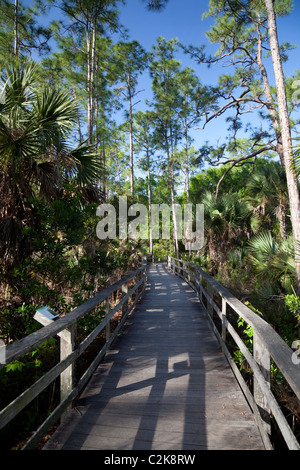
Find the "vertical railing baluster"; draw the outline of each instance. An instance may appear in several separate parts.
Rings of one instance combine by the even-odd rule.
[[[203,277],[200,271],[199,272],[199,293],[201,302],[203,303],[202,287],[202,281]]]
[[[105,305],[105,315],[107,316],[109,313],[110,309],[109,296],[106,298]],[[106,325],[106,341],[108,341],[110,337],[110,321],[108,321]]]
[[[226,324],[227,304],[226,300],[222,297],[222,308],[221,312],[222,326],[222,330],[221,335],[224,342],[226,341],[226,333],[227,329],[226,328]]]
[[[210,282],[207,282],[207,293],[209,298],[213,300],[213,297],[214,291],[213,287]],[[207,300],[207,307],[208,313],[209,313],[212,318],[213,316],[213,307],[208,298]]]
[[[125,297],[128,292],[128,282],[127,282],[123,284],[121,289],[122,291],[122,297]],[[122,318],[125,315],[128,309],[128,299],[127,299],[122,306]]]
[[[66,358],[75,350],[76,344],[76,335],[77,325],[75,324],[64,330],[63,329],[63,333],[60,337],[60,360],[62,361]],[[60,398],[62,402],[72,391],[74,386],[75,366],[74,361],[70,366],[65,369],[60,375]],[[72,405],[70,405],[62,415],[61,420],[63,420],[66,414],[71,409]]]
[[[261,371],[266,381],[270,386],[270,356],[268,351],[264,345],[262,340],[255,330],[253,332],[253,356]],[[254,373],[254,400],[258,407],[263,423],[266,432],[270,435],[271,431],[270,416],[270,408],[264,395],[262,391]]]

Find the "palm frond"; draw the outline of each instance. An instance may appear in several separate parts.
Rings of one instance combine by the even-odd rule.
[[[50,133],[49,138],[53,139],[53,131],[56,135],[58,129],[62,134],[69,133],[77,120],[78,112],[75,100],[70,94],[54,89],[44,88],[41,93],[37,93],[34,104],[36,119],[39,122],[40,130],[44,132],[46,137]]]
[[[67,159],[69,162],[69,167],[68,171],[70,176],[81,186],[94,184],[99,181],[103,168],[98,155],[97,154],[94,147],[89,145],[85,143],[83,143],[74,149],[69,151],[65,158],[65,162]]]
[[[32,90],[32,86],[34,82],[34,79],[37,68],[37,64],[30,62],[26,64],[22,64],[17,62],[12,65],[8,64],[5,73],[6,78],[2,79],[1,88],[1,98],[2,106],[1,111],[10,116],[11,121],[16,122],[22,112],[23,113],[30,108],[31,104]]]
[[[253,238],[249,243],[249,259],[256,273],[257,277],[265,282],[281,282],[282,286],[293,283],[295,279],[295,268],[294,247],[293,238],[290,237],[280,243],[277,243],[270,232],[264,232]]]
[[[300,176],[300,144],[297,144],[294,148],[294,160],[295,170],[298,177]]]
[[[37,127],[34,120],[28,122],[25,127],[17,126],[12,128],[8,126],[0,116],[0,159],[2,165],[6,165],[8,161],[12,164],[12,168],[20,168],[24,159],[35,157],[41,153],[41,139],[37,131]]]

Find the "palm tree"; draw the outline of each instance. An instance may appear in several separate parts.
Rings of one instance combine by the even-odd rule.
[[[288,237],[287,228],[287,211],[289,203],[285,172],[281,165],[276,162],[272,162],[269,164],[258,168],[250,177],[246,186],[246,194],[251,202],[254,206],[254,214],[258,216],[265,216],[268,208],[274,213],[278,221],[280,229],[280,236],[285,239]]]
[[[295,265],[295,255],[294,242],[292,236],[288,236],[286,239],[282,239],[280,243],[276,242],[270,232],[265,232],[259,234],[249,241],[249,259],[253,267],[257,280],[260,282],[262,289],[266,286],[269,293],[287,292],[291,290],[291,286],[295,285],[296,276]]]
[[[207,242],[208,253],[213,265],[213,271],[216,271],[219,264],[225,263],[228,251],[235,247],[238,241],[240,242],[243,238],[248,239],[252,215],[252,207],[236,193],[221,194],[217,199],[212,192],[206,192],[200,201],[204,206],[205,231]]]
[[[0,210],[0,258],[3,266],[16,265],[30,249],[29,242],[23,231],[26,227],[36,223],[34,201],[41,196],[48,200],[61,194],[64,181],[71,179],[86,192],[94,193],[92,185],[99,177],[100,168],[92,148],[84,144],[72,150],[67,143],[77,119],[77,107],[72,96],[64,92],[48,87],[39,87],[35,77],[37,65],[33,63],[14,63],[8,65],[1,79],[0,114],[0,195],[2,203]]]

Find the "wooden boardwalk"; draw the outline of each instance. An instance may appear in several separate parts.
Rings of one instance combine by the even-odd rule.
[[[247,449],[260,450],[264,448],[259,432],[250,409],[209,325],[206,314],[194,292],[182,279],[168,272],[166,265],[158,264],[149,267],[149,275],[146,293],[129,319],[121,336],[115,341],[73,409],[45,446],[45,450],[174,450],[228,449],[239,450]]]

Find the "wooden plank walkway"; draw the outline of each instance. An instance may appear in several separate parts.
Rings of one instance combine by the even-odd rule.
[[[249,449],[258,450],[265,449],[250,409],[242,393],[210,327],[206,315],[194,291],[180,278],[168,272],[165,264],[150,265],[147,289],[144,297],[131,316],[122,335],[117,339],[99,367],[76,405],[45,446],[45,450],[164,450],[231,449],[236,450]]]

